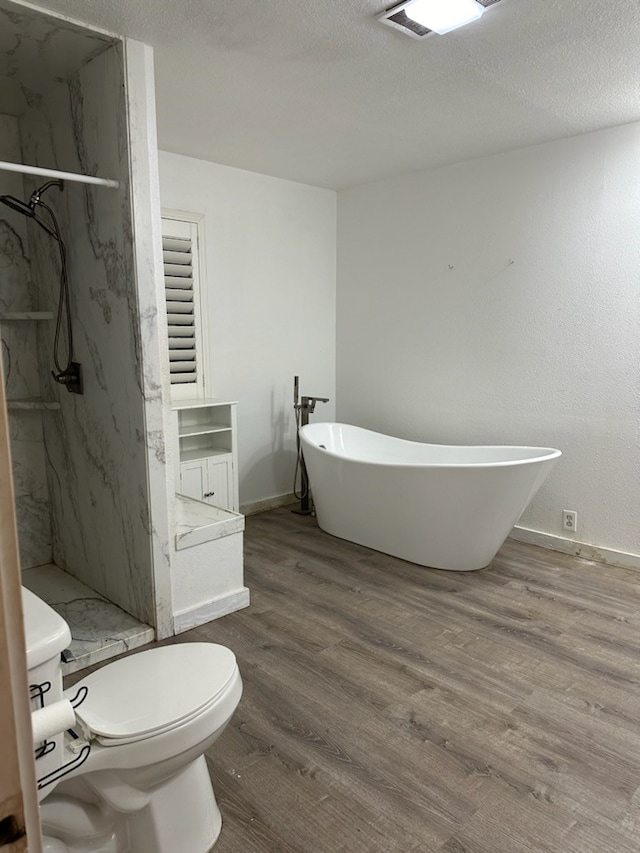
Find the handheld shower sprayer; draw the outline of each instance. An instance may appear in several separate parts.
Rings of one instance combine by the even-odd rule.
[[[36,207],[41,206],[51,213],[49,208],[41,200],[41,195],[52,186],[56,186],[62,191],[64,187],[62,180],[50,180],[34,191],[27,202],[21,200],[9,195],[0,196],[0,201],[13,210],[27,217],[35,220],[39,226],[55,239],[59,241],[59,235],[40,217],[36,215]]]
[[[21,200],[9,195],[0,195],[0,201],[15,211],[33,219],[35,216],[34,211],[30,204],[26,203]]]
[[[66,256],[66,247],[62,238],[54,211],[40,198],[49,189],[55,186],[61,191],[65,188],[62,180],[56,179],[47,182],[34,191],[27,203],[10,195],[0,195],[0,202],[14,211],[34,220],[43,230],[57,242],[60,258],[60,288],[53,351],[53,359],[56,370],[51,372],[55,381],[66,386],[68,392],[83,394],[81,366],[73,359],[73,333],[72,329]],[[60,336],[63,310],[64,310],[67,342],[67,353],[66,366],[62,366],[59,358]],[[36,213],[38,208],[45,210],[51,222],[46,221]]]

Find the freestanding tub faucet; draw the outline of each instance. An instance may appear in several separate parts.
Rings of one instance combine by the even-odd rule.
[[[316,404],[320,402],[324,403],[329,402],[329,398],[313,396],[302,396],[298,403],[299,377],[294,376],[294,408],[296,419],[296,428],[297,456],[296,473],[299,464],[301,481],[300,502],[300,507],[292,512],[306,515],[313,514],[313,509],[311,505],[308,475],[303,456],[301,452],[299,436],[299,429],[309,423],[309,415],[314,413]],[[295,493],[295,481],[296,477],[294,474],[294,495]]]

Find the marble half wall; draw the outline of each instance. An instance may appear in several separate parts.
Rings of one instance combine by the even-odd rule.
[[[53,187],[46,198],[58,217],[67,248],[76,360],[83,365],[84,395],[71,394],[51,379],[53,339],[52,329],[38,337],[42,395],[60,402],[60,412],[44,424],[52,529],[54,562],[143,622],[155,624],[154,568],[152,556],[140,324],[135,271],[129,175],[128,134],[122,42],[117,41],[81,66],[68,80],[50,85],[45,97],[29,92],[29,107],[20,119],[23,162],[119,179],[119,190],[67,182],[62,193]],[[31,224],[32,268],[40,303],[55,311],[57,303],[59,264],[56,244]],[[27,195],[41,180],[24,179]]]
[[[174,472],[178,441],[173,431],[177,429],[177,421],[171,408],[169,359],[161,230],[160,197],[156,124],[153,48],[131,38],[124,41],[129,125],[130,186],[133,214],[135,271],[140,322],[146,448],[155,590],[156,629],[159,640],[174,633],[172,590],[172,554],[169,532],[175,529],[175,491]]]
[[[40,385],[36,341],[38,323],[31,320],[18,319],[14,316],[38,310],[33,291],[28,245],[26,218],[17,216],[2,204],[0,208],[0,335],[6,396],[9,402],[40,397]],[[9,422],[13,478],[21,565],[23,569],[50,562],[52,550],[42,419],[51,417],[54,413],[39,410],[9,408]],[[0,115],[0,159],[17,162],[21,158],[18,121],[14,116]],[[24,198],[24,187],[22,175],[0,171],[0,194]]]

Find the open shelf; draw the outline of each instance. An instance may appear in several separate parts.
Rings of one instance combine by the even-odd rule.
[[[198,425],[184,425],[179,427],[179,437],[183,438],[191,436],[210,434],[222,432],[231,432],[231,426],[220,426],[202,423]]]
[[[233,452],[234,432],[234,411],[235,403],[221,402],[209,398],[203,400],[189,401],[185,409],[181,404],[176,404],[178,419],[178,432],[180,448],[180,462]]]
[[[220,449],[207,445],[206,445],[187,450],[182,448],[180,455],[180,462],[187,462],[212,457],[231,456],[231,451],[227,449]]]

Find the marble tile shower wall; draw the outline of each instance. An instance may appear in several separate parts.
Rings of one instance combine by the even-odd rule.
[[[22,568],[27,568],[49,562],[51,558],[51,535],[42,422],[50,413],[31,410],[11,410],[9,420],[16,512]],[[0,210],[0,314],[27,312],[37,307],[30,267],[26,220]],[[40,393],[40,380],[36,347],[36,324],[32,322],[0,320],[0,334],[5,384],[8,400],[38,397]],[[16,117],[0,115],[0,159],[19,161],[21,157],[18,124]],[[21,174],[0,173],[0,193],[24,198],[24,188]]]
[[[60,226],[67,244],[76,360],[83,364],[84,395],[71,394],[51,380],[53,328],[39,329],[38,346],[42,395],[60,401],[60,411],[45,419],[44,427],[54,562],[141,620],[154,625],[154,590],[150,532],[140,342],[129,190],[127,126],[122,47],[117,43],[86,63],[68,83],[56,83],[42,96],[31,92],[28,110],[19,118],[23,161],[120,179],[119,190],[67,183],[63,193],[50,189],[49,202],[59,215]],[[54,242],[31,228],[32,277],[37,281],[39,306],[44,310],[56,310],[59,266]],[[24,178],[27,196],[41,180]]]

